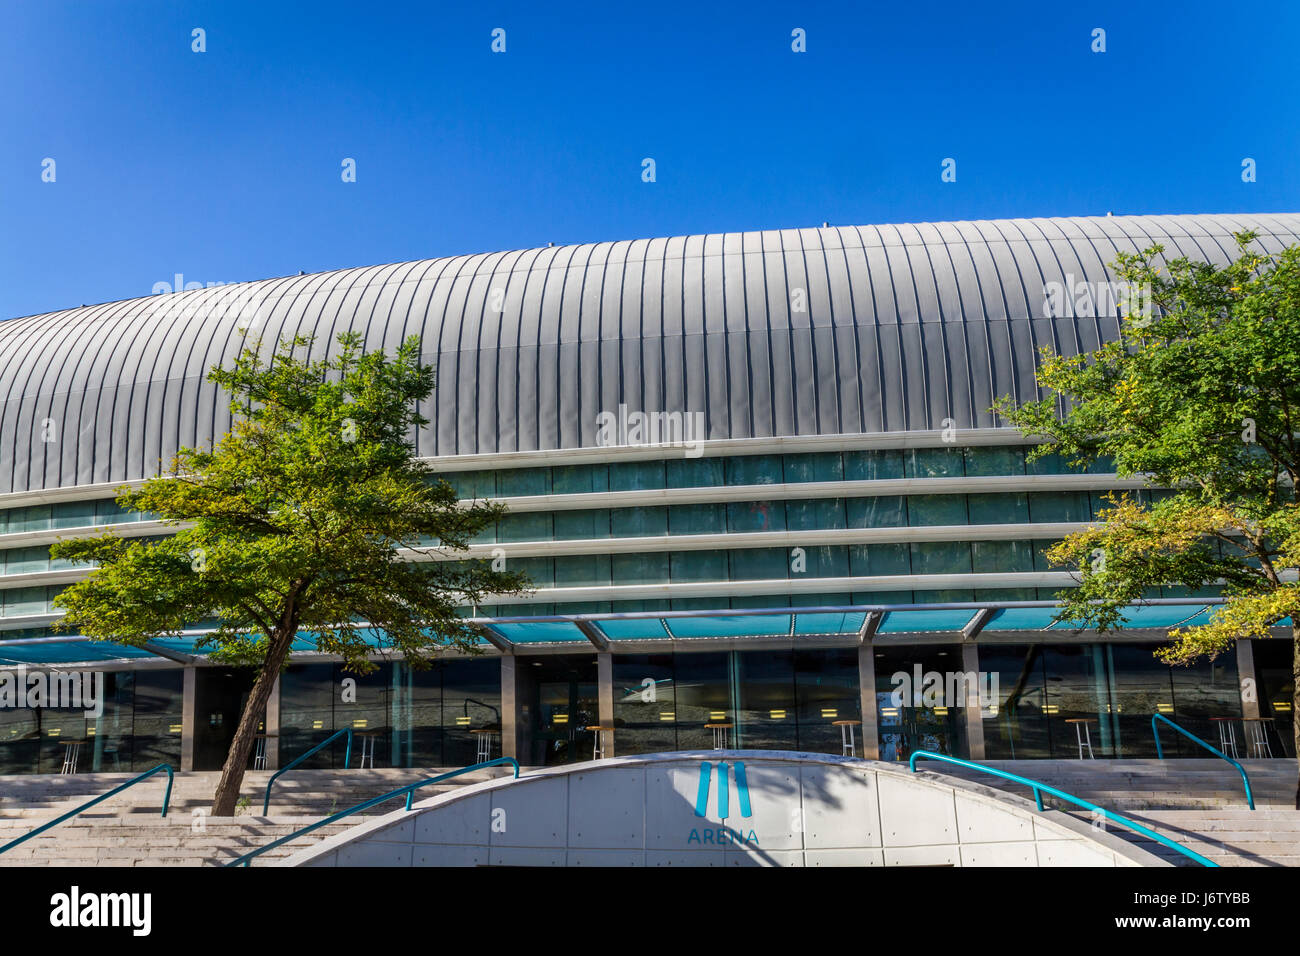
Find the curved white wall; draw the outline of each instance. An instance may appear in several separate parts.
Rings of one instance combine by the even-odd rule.
[[[467,787],[366,823],[288,858],[282,865],[453,866],[496,865],[576,866],[891,865],[984,866],[1169,865],[1116,837],[1057,811],[1037,812],[1031,801],[930,772],[912,774],[899,765],[816,754],[750,751],[703,751],[620,758],[566,766]],[[744,816],[736,763],[743,764],[751,812]],[[720,764],[726,764],[727,792],[725,820],[719,792]],[[705,816],[697,815],[701,777],[709,778]]]

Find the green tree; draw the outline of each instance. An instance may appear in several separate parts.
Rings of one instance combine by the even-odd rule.
[[[1300,245],[1271,256],[1259,251],[1254,233],[1241,233],[1233,262],[1220,267],[1182,257],[1160,264],[1162,246],[1119,256],[1114,268],[1129,290],[1146,290],[1147,309],[1125,308],[1120,339],[1089,353],[1066,357],[1044,348],[1037,379],[1049,397],[1019,406],[1005,397],[994,407],[1014,425],[1043,441],[1030,456],[1058,452],[1078,466],[1108,457],[1121,477],[1144,476],[1152,487],[1166,489],[1141,502],[1128,494],[1114,495],[1096,524],[1065,539],[1048,552],[1050,561],[1077,569],[1079,587],[1063,591],[1058,619],[1105,631],[1123,626],[1123,608],[1162,586],[1220,590],[1226,602],[1213,610],[1204,626],[1171,629],[1172,642],[1157,655],[1173,665],[1220,654],[1240,638],[1268,639],[1279,622],[1300,616],[1300,511],[1295,494],[1300,465]],[[1300,655],[1293,656],[1293,671],[1300,675]],[[1292,715],[1300,704],[1293,692]]]
[[[236,731],[214,796],[213,815],[232,816],[266,702],[296,639],[343,658],[345,670],[362,673],[375,669],[369,637],[377,635],[382,649],[422,668],[443,648],[475,648],[475,633],[457,611],[492,594],[519,593],[528,587],[521,574],[493,571],[487,561],[441,560],[464,552],[472,538],[503,514],[499,505],[477,502],[462,508],[454,490],[416,459],[413,438],[426,423],[417,408],[434,390],[434,371],[420,362],[420,339],[408,338],[390,359],[381,351],[363,351],[359,334],[340,334],[333,358],[309,359],[312,339],[300,337],[278,343],[273,358],[265,363],[259,346],[243,350],[230,369],[215,367],[207,377],[230,394],[235,424],[210,450],[181,449],[166,474],[119,494],[118,502],[128,509],[150,512],[179,530],[160,541],[130,540],[111,534],[53,545],[53,557],[98,565],[86,579],[67,588],[57,601],[67,612],[58,625],[100,640],[138,646],[208,620],[214,625],[197,644],[212,661],[257,668],[257,677]]]

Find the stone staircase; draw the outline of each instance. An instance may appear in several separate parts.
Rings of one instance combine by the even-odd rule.
[[[1152,810],[1125,813],[1129,818],[1223,866],[1300,866],[1300,810],[1267,807],[1253,811],[1243,807],[1206,810]],[[1179,866],[1198,866],[1195,861],[1157,842],[1112,826],[1111,832]]]
[[[1223,866],[1300,866],[1300,813],[1295,807],[1297,765],[1293,759],[1240,760],[1249,776],[1257,810],[1247,808],[1241,776],[1223,760],[1213,759],[1128,760],[986,761],[985,765],[1033,778],[1129,818]],[[1031,798],[1032,792],[1022,785],[951,765],[930,764],[930,769]],[[1108,831],[1179,866],[1198,866],[1193,860],[1161,844],[1110,823]],[[1086,821],[1092,821],[1088,811],[1074,811],[1072,805],[1045,795],[1044,804],[1072,813]]]
[[[218,865],[343,809],[402,786],[458,767],[364,770],[294,770],[275,782],[268,817],[261,817],[262,800],[271,771],[249,771],[244,778],[239,809],[234,817],[218,818],[207,815],[219,772],[176,773],[168,817],[159,815],[166,784],[165,773],[149,779],[0,855],[0,866],[60,865],[81,866]],[[132,778],[127,773],[0,776],[0,846]],[[351,816],[260,856],[254,866],[271,862],[361,822],[365,816]],[[494,767],[417,790],[416,801],[513,772],[510,767]],[[401,797],[370,808],[366,813],[383,814],[403,806]]]
[[[1240,775],[1222,759],[1173,759],[980,761],[983,765],[1030,777],[1113,811],[1148,810],[1200,810],[1247,807]],[[1257,807],[1295,808],[1297,765],[1293,758],[1240,760],[1249,776]],[[1025,786],[965,768],[920,760],[916,766],[1032,798],[1032,792]]]

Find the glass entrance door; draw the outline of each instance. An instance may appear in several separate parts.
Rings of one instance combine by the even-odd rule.
[[[532,765],[547,766],[591,760],[595,733],[587,728],[599,724],[598,687],[594,655],[558,655],[535,658],[527,669],[532,685],[532,719],[529,761]]]

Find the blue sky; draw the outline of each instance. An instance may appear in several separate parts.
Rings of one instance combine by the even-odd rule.
[[[436,256],[586,241],[811,225],[1023,216],[1300,210],[1300,3],[1015,3],[473,4],[58,2],[0,3],[0,318],[147,294],[160,281],[226,282]],[[941,161],[957,160],[957,182],[941,183]],[[807,53],[791,52],[791,30],[806,30]],[[506,53],[491,52],[491,30],[506,29]],[[341,182],[343,158],[356,159],[357,182]],[[206,53],[190,51],[194,27],[206,30]],[[1090,51],[1095,27],[1106,29],[1106,53]],[[1245,156],[1257,161],[1257,182],[1240,179]],[[657,182],[641,182],[645,157],[655,159]],[[42,182],[42,160],[54,158],[56,182]]]

